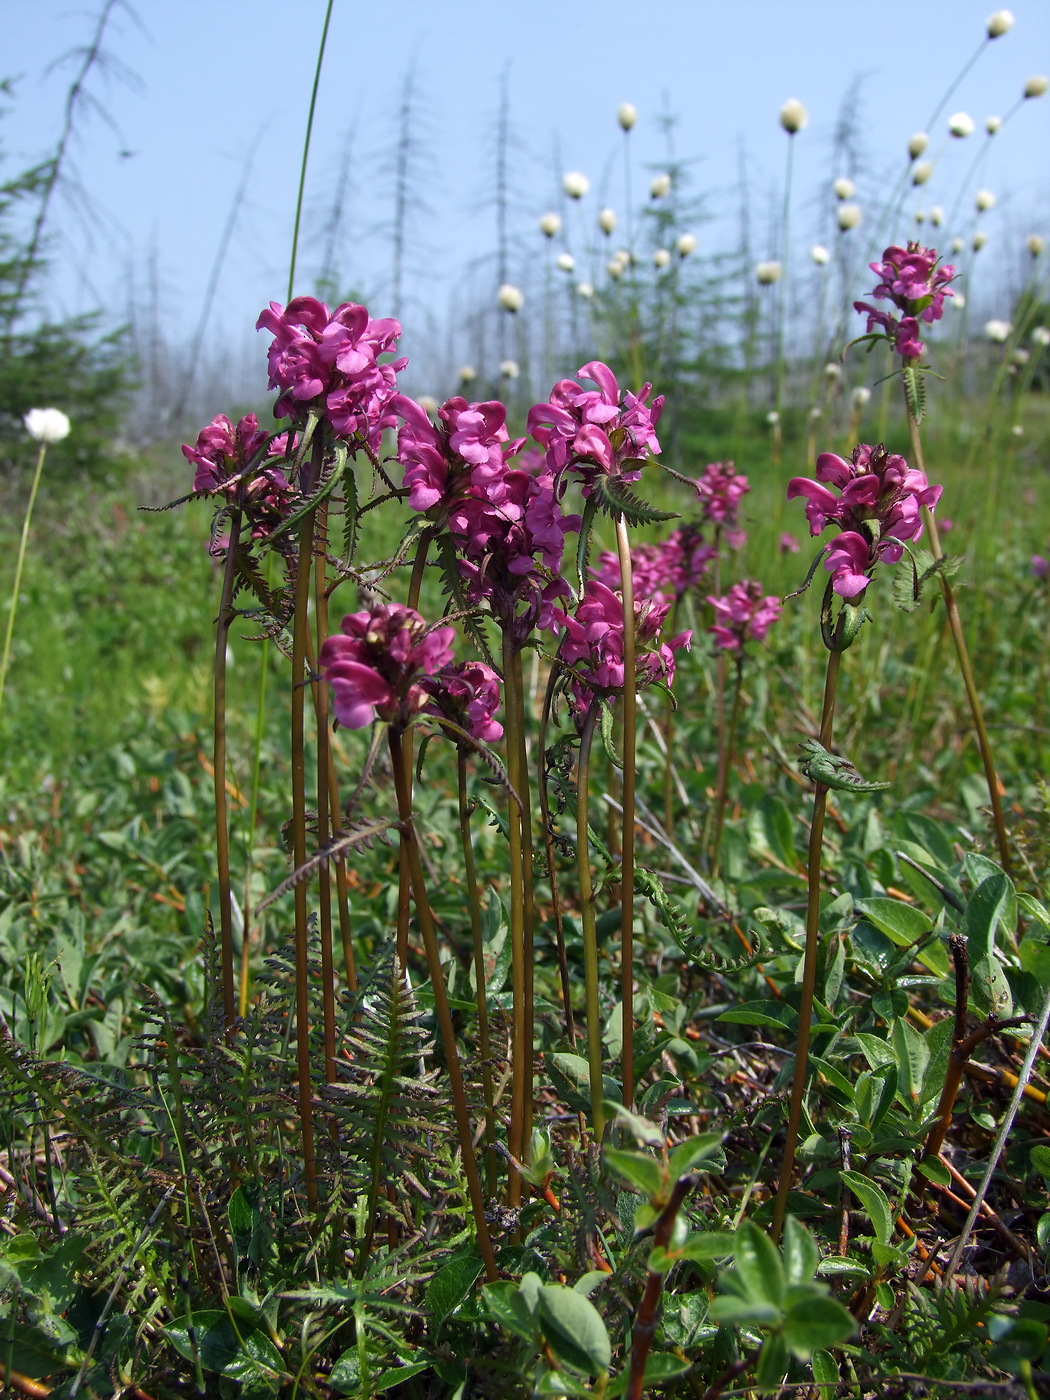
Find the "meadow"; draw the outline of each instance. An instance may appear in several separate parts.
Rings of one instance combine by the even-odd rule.
[[[679,171],[657,172],[625,235],[566,173],[567,210],[539,217],[539,309],[507,280],[478,313],[488,360],[444,372],[459,389],[442,403],[407,393],[409,337],[382,309],[313,288],[260,314],[260,399],[144,451],[115,450],[118,428],[64,361],[48,382],[41,347],[4,301],[10,388],[0,535],[13,580],[0,682],[0,1084],[0,1365],[9,1393],[30,1396],[397,1396],[996,1396],[1050,1395],[1050,1073],[1050,507],[1050,307],[1043,240],[1033,230],[997,268],[982,261],[983,190],[954,252],[942,214],[911,215],[926,146],[913,136],[906,172],[863,221],[845,176],[832,189],[833,249],[791,243],[787,196],[777,263],[701,254],[673,195]],[[789,171],[806,110],[794,100],[780,110]],[[996,296],[1011,318],[983,320],[981,295]],[[47,276],[37,247],[21,250],[29,278]],[[1013,21],[997,11],[982,43],[1003,39]],[[116,374],[108,347],[79,363]],[[1019,107],[1047,90],[1028,78]],[[626,143],[637,114],[616,114]]]

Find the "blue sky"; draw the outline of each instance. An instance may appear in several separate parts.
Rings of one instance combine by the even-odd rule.
[[[667,161],[666,113],[673,116],[673,144],[710,216],[697,226],[702,251],[731,248],[737,238],[741,152],[748,171],[756,244],[773,243],[787,139],[777,124],[778,107],[791,96],[807,104],[810,124],[796,137],[793,226],[801,243],[831,239],[834,128],[847,93],[855,92],[859,155],[857,199],[863,205],[902,171],[907,138],[925,125],[945,89],[981,43],[991,4],[980,0],[855,0],[737,0],[665,0],[659,7],[607,0],[598,6],[539,0],[508,6],[489,0],[406,0],[382,6],[336,0],[321,86],[307,189],[306,229],[298,290],[310,290],[349,136],[346,224],[337,257],[343,286],[368,297],[373,315],[389,314],[392,197],[383,153],[390,154],[406,71],[414,69],[420,148],[410,211],[405,321],[434,337],[465,303],[465,269],[495,247],[494,134],[502,73],[506,72],[513,143],[508,169],[513,267],[543,251],[535,219],[557,201],[560,172],[574,168],[590,175],[593,192],[573,217],[594,220],[600,190],[622,211],[623,179],[617,105],[630,100],[641,114],[631,138],[636,194]],[[154,286],[165,322],[183,337],[192,331],[249,151],[255,152],[211,324],[213,333],[240,338],[267,299],[284,300],[300,151],[324,10],[321,0],[140,0],[133,10],[118,9],[104,43],[114,65],[91,75],[90,90],[104,112],[83,113],[71,157],[72,181],[54,211],[52,302],[66,313],[102,304],[119,320],[132,289],[140,301]],[[985,48],[930,135],[938,169],[921,199],[949,207],[982,141],[989,149],[978,179],[999,198],[985,222],[991,241],[1013,258],[1028,231],[1050,232],[1050,97],[1026,103],[990,143],[981,128],[988,114],[1006,115],[1031,73],[1050,71],[1050,7],[1042,0],[1014,0],[1015,28]],[[59,132],[73,61],[54,62],[90,36],[96,12],[57,0],[1,0],[3,70],[17,82],[0,134],[8,173],[48,154]],[[979,132],[967,141],[947,141],[945,117],[960,108],[975,117]],[[491,260],[472,275],[471,290],[496,276]],[[970,195],[958,231],[969,227]]]

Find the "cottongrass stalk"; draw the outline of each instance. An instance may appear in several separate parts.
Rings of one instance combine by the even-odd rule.
[[[402,847],[406,852],[417,918],[424,944],[434,1001],[445,1057],[460,1145],[463,1171],[466,1178],[479,1249],[488,1281],[495,1281],[497,1272],[474,1150],[472,1129],[441,962],[434,920],[428,898],[413,815],[410,778],[411,764],[407,759],[401,728],[393,723],[388,730],[389,751],[395,786]]]

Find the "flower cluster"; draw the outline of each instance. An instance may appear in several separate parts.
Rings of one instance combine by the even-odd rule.
[[[258,427],[256,415],[248,414],[241,418],[235,427],[226,415],[219,415],[200,432],[194,446],[182,445],[182,454],[196,467],[192,490],[223,496],[231,503],[241,505],[250,524],[252,539],[263,539],[290,513],[297,494],[282,471],[275,467],[259,469],[269,435]]]
[[[492,743],[503,735],[503,726],[493,717],[500,704],[499,677],[492,667],[478,660],[450,664],[419,683],[431,699],[422,712],[440,718],[445,718],[476,740]]]
[[[942,492],[941,486],[930,486],[924,472],[909,468],[903,456],[888,453],[884,446],[857,445],[849,462],[833,453],[821,453],[816,464],[817,481],[796,477],[788,483],[787,498],[806,497],[806,513],[812,536],[818,535],[830,521],[844,528],[831,542],[824,566],[832,573],[834,591],[849,599],[863,592],[870,581],[870,570],[879,560],[894,564],[903,554],[902,542],[918,538],[923,529],[921,507],[934,508]],[[839,491],[837,496],[822,483],[829,483]]]
[[[868,314],[866,333],[884,334],[906,363],[918,361],[924,352],[919,322],[930,324],[942,318],[945,298],[954,294],[948,286],[955,276],[955,268],[950,265],[939,266],[937,250],[922,247],[918,242],[909,242],[906,248],[891,246],[884,251],[882,262],[869,264],[880,280],[871,294],[877,300],[889,299],[903,315],[899,317],[861,301],[853,303],[856,311]]]
[[[258,318],[257,329],[267,329],[275,336],[268,352],[269,386],[280,393],[274,412],[277,418],[288,417],[302,423],[311,409],[324,415],[337,437],[366,443],[374,453],[379,450],[383,429],[396,425],[389,404],[396,392],[396,375],[408,361],[402,358],[381,365],[380,357],[393,351],[402,329],[394,319],[373,320],[364,307],[346,302],[332,313],[327,305],[310,296],[293,298],[286,308],[274,301]]]
[[[734,464],[730,461],[710,463],[697,482],[696,487],[705,519],[717,526],[733,527],[736,523],[741,500],[751,487],[745,474],[736,472]]]
[[[717,551],[704,540],[701,529],[696,525],[688,525],[675,530],[662,544],[639,544],[631,550],[632,574],[635,597],[652,599],[669,591],[678,599],[701,581]],[[618,555],[611,551],[602,551],[597,564],[592,570],[592,575],[613,590],[619,586],[620,570]]]
[[[404,469],[403,485],[409,492],[409,504],[415,510],[438,517],[450,508],[455,498],[470,495],[498,504],[506,495],[506,462],[520,451],[525,439],[508,440],[505,405],[497,401],[469,403],[461,397],[452,397],[437,411],[438,423],[434,424],[421,405],[399,393],[391,402],[391,408],[403,421],[398,434],[398,459]]]
[[[625,481],[636,481],[646,460],[661,451],[655,430],[665,402],[662,395],[647,403],[652,384],[646,384],[639,395],[620,389],[611,368],[600,362],[591,360],[578,371],[578,378],[561,380],[554,387],[547,403],[534,405],[528,416],[528,431],[545,450],[548,469],[557,480],[569,467],[579,471],[585,496],[589,494],[600,477],[618,477]],[[590,391],[577,382],[579,377],[591,380],[599,387]]]
[[[572,692],[577,715],[586,710],[592,696],[612,696],[622,693],[625,677],[623,654],[624,630],[623,604],[620,595],[598,580],[590,580],[573,617],[557,609],[557,618],[564,631],[559,655],[573,669]],[[636,685],[640,688],[658,681],[671,684],[675,669],[674,652],[690,645],[691,631],[680,633],[666,643],[659,642],[659,633],[670,606],[668,599],[657,597],[635,601]]]
[[[376,718],[404,725],[431,698],[418,680],[432,676],[451,661],[454,628],[450,626],[430,628],[419,613],[401,605],[383,604],[368,612],[347,615],[342,619],[341,633],[329,637],[321,648],[318,666],[332,690],[335,718],[346,728],[362,728]]]
[[[707,600],[713,608],[716,621],[708,630],[713,634],[717,646],[725,650],[740,651],[748,640],[763,641],[772,624],[781,616],[782,602],[774,595],[765,595],[761,584],[754,581],[742,581],[734,584],[723,597],[709,596]]]

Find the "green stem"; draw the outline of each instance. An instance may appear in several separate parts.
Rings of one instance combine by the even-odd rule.
[[[526,1005],[526,983],[524,963],[524,892],[521,811],[513,797],[508,804],[510,925],[512,989],[511,1102],[508,1144],[512,1158],[523,1162],[525,1124],[528,1114],[526,1103],[526,1080],[530,1056],[527,1044]],[[508,777],[515,794],[522,790],[521,751],[516,732],[520,717],[514,696],[515,657],[510,625],[503,632],[502,656],[506,702]],[[521,1203],[521,1177],[512,1164],[508,1178],[508,1205],[513,1209]]]
[[[599,976],[596,925],[593,889],[591,878],[588,829],[589,817],[590,756],[595,728],[600,712],[598,700],[592,700],[587,710],[581,735],[577,771],[577,859],[580,894],[580,911],[584,961],[587,1043],[593,1132],[597,1143],[601,1142],[604,1126],[601,1023],[599,993]]]
[[[977,685],[968,653],[957,603],[949,580],[943,572],[938,577],[971,713],[987,784],[1001,866],[1007,874],[1011,874],[1011,859],[1002,806],[1000,786]],[[920,472],[925,470],[919,425],[909,412],[908,418],[913,464]],[[921,510],[932,553],[936,560],[943,557],[936,521],[927,507],[923,506]]]
[[[474,1151],[472,1131],[433,917],[427,894],[412,810],[410,771],[400,729],[391,726],[388,737],[391,763],[395,784],[402,845],[406,852],[417,916],[425,948],[436,1012],[444,1050],[461,1150],[462,1164],[467,1183],[480,1251],[489,1282],[497,1278],[497,1273]]]
[[[233,614],[232,604],[235,590],[241,514],[239,507],[235,507],[231,515],[219,611],[216,627],[213,698],[213,777],[215,801],[216,852],[219,892],[221,977],[224,1023],[227,1030],[232,1028],[235,1018],[232,893],[226,784],[227,739],[226,730],[226,655],[229,630]]]
[[[519,814],[521,831],[523,908],[522,913],[522,936],[524,988],[525,1053],[524,1117],[522,1128],[522,1162],[530,1162],[534,1085],[535,996],[534,982],[535,960],[535,898],[533,873],[534,855],[528,758],[526,739],[525,694],[521,650],[515,646],[512,657],[513,681],[513,700],[515,712],[514,730],[517,741],[517,780],[514,785],[520,804]]]
[[[0,661],[0,709],[2,704],[10,658],[11,647],[32,515],[41,478],[47,447],[47,443],[41,443],[39,450],[29,498],[23,522],[10,605],[2,657]]]
[[[399,877],[398,912],[396,930],[396,947],[398,959],[403,967],[407,967],[410,902],[410,875],[407,867],[404,846],[399,848]],[[426,527],[419,535],[411,573],[406,605],[414,610],[418,610],[419,601],[427,556],[433,533],[432,527]],[[410,730],[405,738],[410,789],[411,796],[413,735]]]
[[[331,869],[325,864],[319,874],[319,918],[326,1083],[334,1083],[336,1078],[335,981],[334,974]],[[331,797],[329,785],[332,771],[329,723],[329,686],[315,679],[313,689],[316,724],[317,820],[317,846],[322,849],[329,844],[331,831]],[[327,637],[328,624],[327,568],[325,554],[327,539],[327,502],[322,502],[315,511],[314,602],[317,657]]]
[[[566,1037],[571,1049],[575,1049],[576,1033],[571,1001],[571,989],[561,907],[552,819],[549,805],[546,760],[546,738],[554,694],[562,668],[560,660],[556,657],[550,669],[542,709],[539,748],[541,758],[538,790],[541,822],[543,831],[560,976],[566,1023]]]
[[[288,300],[292,299],[308,161],[314,118],[321,74],[329,27],[335,0],[328,0],[318,53],[305,133],[295,214],[288,284]]]
[[[723,828],[729,778],[735,751],[735,738],[738,726],[742,692],[743,649],[736,654],[736,671],[734,695],[729,723],[724,745],[720,750],[720,760],[715,818],[712,839],[712,873],[717,876],[720,865],[720,845]]]
[[[801,1119],[808,1065],[808,1058],[815,989],[819,933],[822,843],[828,790],[824,785],[816,784],[808,857],[808,889],[806,939],[793,1079],[786,1136],[771,1231],[774,1242],[779,1242],[783,1227]],[[827,749],[831,745],[837,683],[841,659],[840,651],[830,651],[828,657],[819,742]]]
[[[487,1002],[487,984],[477,877],[470,823],[470,808],[467,789],[467,749],[461,745],[458,749],[458,811],[468,907],[470,912],[478,1025],[478,1050],[480,1054],[486,1130],[486,1184],[490,1196],[496,1196],[498,1160],[495,1145],[495,1117]]]
[[[632,1108],[634,1100],[634,994],[633,939],[635,877],[635,804],[637,724],[635,622],[632,567],[626,521],[620,514],[616,519],[616,535],[619,560],[624,623],[623,646],[624,678],[622,736],[623,763],[621,865],[621,990],[622,1012],[622,1101],[625,1107]]]

